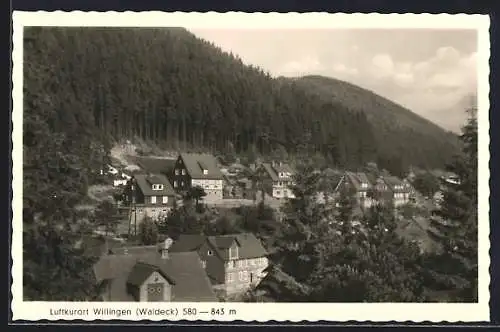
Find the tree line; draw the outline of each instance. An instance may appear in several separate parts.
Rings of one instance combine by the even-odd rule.
[[[409,145],[408,150],[387,146],[390,142],[376,140],[382,133],[376,132],[364,113],[350,110],[349,105],[332,99],[326,100],[310,93],[297,81],[285,79],[274,79],[260,68],[244,65],[239,57],[224,52],[213,44],[198,38],[184,29],[48,28],[32,27],[25,30],[25,91],[31,91],[25,97],[28,103],[47,103],[36,105],[52,113],[54,124],[60,128],[71,128],[75,134],[81,130],[99,133],[105,139],[115,139],[139,137],[178,150],[200,149],[220,153],[256,153],[267,156],[283,148],[290,154],[321,154],[332,164],[344,167],[355,167],[374,160],[383,168],[399,171],[412,164],[427,167],[441,166],[440,153],[416,150],[414,142],[422,140],[417,134],[403,138]],[[399,140],[391,136],[391,141]]]

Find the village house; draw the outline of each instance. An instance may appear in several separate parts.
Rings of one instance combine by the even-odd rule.
[[[370,197],[370,192],[372,191],[373,187],[366,174],[361,172],[354,172],[346,171],[340,179],[338,184],[335,189],[338,197],[342,190],[353,190],[358,204],[360,208],[370,208],[373,204],[373,197]]]
[[[206,201],[223,200],[223,188],[224,176],[218,167],[216,158],[209,154],[181,153],[178,158],[175,164],[172,176],[172,183],[175,190],[181,192],[189,190],[193,187],[202,187],[207,195],[203,198]]]
[[[169,248],[172,240],[168,239],[160,246],[124,247],[105,253],[94,266],[94,273],[101,292],[102,301],[151,302],[217,302],[216,297],[199,257],[196,252],[170,253]]]
[[[127,185],[128,181],[132,178],[132,176],[122,171],[113,176],[113,186],[115,187],[119,187]]]
[[[171,252],[197,252],[201,259],[206,269],[207,274],[213,285],[214,289],[226,296],[229,295],[241,294],[254,286],[258,285],[266,273],[264,271],[268,266],[267,253],[262,244],[252,233],[243,233],[241,234],[214,236],[192,235],[181,235],[174,243],[171,248]]]
[[[143,221],[145,217],[156,219],[162,216],[166,216],[173,207],[176,199],[176,194],[167,178],[161,174],[136,174],[131,179],[127,185],[125,192],[129,206],[131,223],[138,224]]]
[[[256,169],[256,174],[261,180],[265,191],[274,198],[282,199],[283,198],[294,198],[294,194],[291,188],[294,182],[293,179],[295,172],[290,165],[286,163],[274,161],[270,163],[263,163]]]
[[[383,180],[387,187],[390,191],[393,205],[396,207],[410,203],[410,195],[411,189],[408,182],[406,183],[398,178],[394,176],[384,176]]]

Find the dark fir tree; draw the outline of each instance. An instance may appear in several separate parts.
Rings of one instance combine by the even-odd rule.
[[[432,225],[435,229],[430,233],[442,245],[442,254],[430,256],[428,264],[432,266],[432,272],[429,276],[429,280],[436,289],[442,291],[448,291],[448,299],[454,301],[477,302],[477,282],[478,276],[477,263],[478,233],[477,162],[477,123],[476,110],[472,109],[468,111],[469,117],[460,137],[463,144],[462,153],[456,156],[446,169],[454,173],[459,179],[458,183],[444,182],[443,200],[440,208],[436,213],[438,217],[434,219]]]

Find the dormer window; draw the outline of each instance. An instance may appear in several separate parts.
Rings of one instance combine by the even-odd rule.
[[[203,169],[203,174],[206,175],[208,174],[208,170],[207,169]]]
[[[153,184],[152,186],[152,190],[163,190],[163,184]]]

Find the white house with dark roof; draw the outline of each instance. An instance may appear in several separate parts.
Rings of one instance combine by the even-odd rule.
[[[335,189],[337,196],[344,189],[352,189],[355,193],[356,199],[360,207],[364,208],[368,208],[372,206],[374,200],[370,197],[369,193],[373,186],[368,177],[365,173],[359,172],[354,172],[346,171],[342,176],[339,181]]]
[[[140,223],[147,216],[156,219],[162,216],[166,216],[173,207],[177,195],[165,175],[159,174],[135,174],[129,181],[126,187],[125,192],[128,197],[131,215],[130,217],[131,223]]]
[[[263,246],[260,240],[255,237],[252,233],[243,233],[239,234],[235,234],[216,236],[192,235],[182,235],[175,241],[171,247],[171,252],[197,252],[201,259],[205,267],[207,274],[215,289],[226,295],[237,294],[243,293],[252,287],[258,285],[262,279],[266,275],[265,271],[269,264],[267,257],[268,253]]]
[[[185,153],[181,153],[176,161],[171,178],[173,187],[177,191],[185,191],[196,186],[203,188],[206,194],[203,200],[219,200],[223,199],[223,188],[224,176],[217,164],[217,160],[213,155],[207,154]]]
[[[293,177],[296,172],[289,164],[281,162],[272,162],[270,163],[262,163],[256,170],[256,174],[258,174],[265,187],[265,191],[274,198],[282,199],[280,198],[295,198],[294,194],[291,188],[293,184]]]

